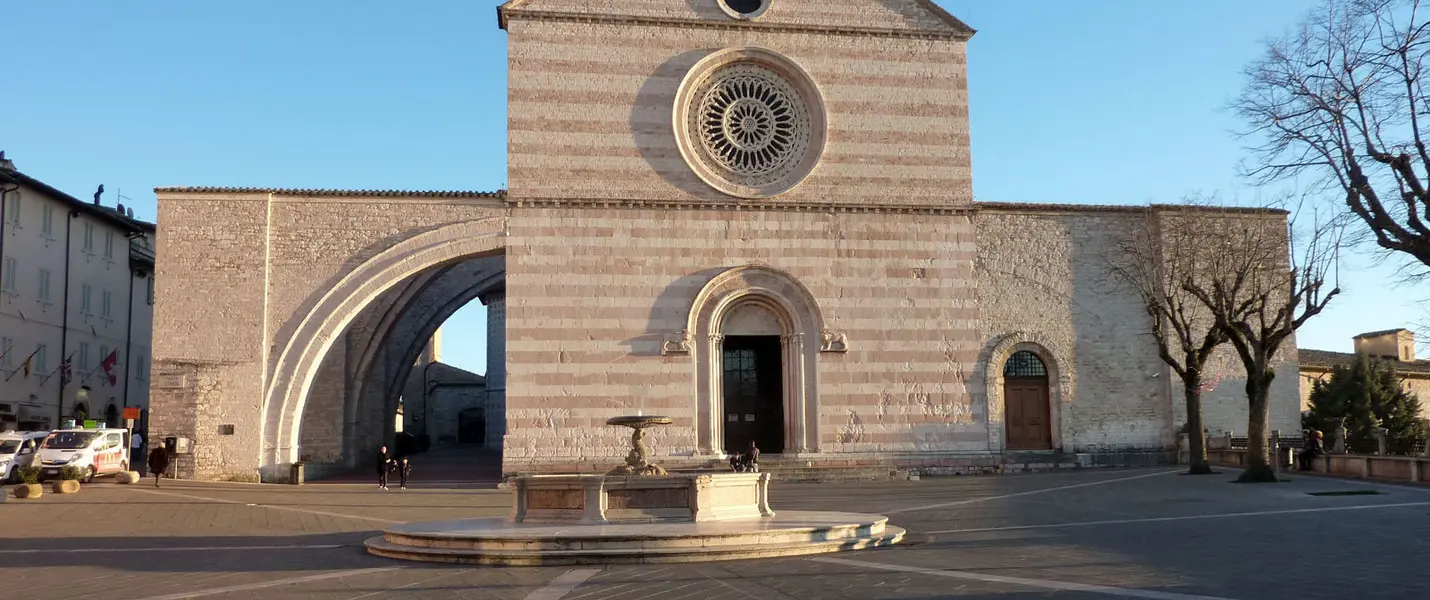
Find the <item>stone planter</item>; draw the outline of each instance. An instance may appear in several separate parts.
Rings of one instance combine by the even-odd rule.
[[[14,487],[13,496],[18,499],[35,499],[43,496],[43,486],[40,484],[19,484]]]
[[[52,482],[52,492],[59,494],[70,494],[77,493],[80,489],[80,483],[75,480],[57,480]]]
[[[118,484],[132,484],[137,483],[140,479],[139,473],[132,471],[124,471],[116,474],[115,479]]]

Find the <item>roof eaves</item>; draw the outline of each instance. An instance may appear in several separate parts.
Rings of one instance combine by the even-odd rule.
[[[341,197],[422,197],[445,198],[485,198],[502,199],[506,197],[506,190],[501,190],[488,192],[478,191],[408,190],[359,190],[237,187],[220,187],[198,186],[192,187],[155,187],[155,193],[247,194],[266,194],[300,196]]]
[[[0,170],[0,179],[32,187],[52,197],[70,205],[70,209],[89,214],[119,227],[129,232],[139,232],[146,231],[144,227],[138,224],[142,222],[120,215],[117,211],[112,209],[81,200],[35,178],[17,170],[11,171]],[[148,231],[153,231],[153,227],[150,223]]]

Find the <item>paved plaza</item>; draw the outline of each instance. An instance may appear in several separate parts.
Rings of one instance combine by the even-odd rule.
[[[505,515],[509,493],[484,486],[432,483],[386,493],[361,484],[260,485],[166,481],[163,488],[96,483],[71,496],[47,494],[39,500],[0,503],[0,583],[28,600],[88,598],[133,599],[441,598],[575,600],[971,598],[1109,598],[1198,599],[1417,598],[1430,591],[1430,489],[1303,476],[1282,484],[1240,485],[1229,483],[1236,473],[1191,478],[1171,469],[1082,471],[1052,474],[925,479],[921,482],[775,485],[771,496],[776,510],[850,510],[882,513],[911,533],[905,544],[889,549],[755,561],[692,564],[512,568],[445,566],[393,561],[363,554],[361,541],[396,522]],[[1310,495],[1366,490],[1376,494]]]

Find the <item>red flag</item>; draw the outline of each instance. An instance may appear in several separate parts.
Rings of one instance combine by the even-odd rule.
[[[108,383],[112,387],[116,385],[116,377],[112,370],[117,361],[117,349],[115,349],[102,361],[101,366],[104,370],[108,379]]]

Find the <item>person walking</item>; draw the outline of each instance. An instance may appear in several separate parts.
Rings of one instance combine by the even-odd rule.
[[[155,488],[160,487],[160,481],[168,466],[168,455],[166,449],[161,445],[153,448],[149,454],[147,462],[147,467],[151,473],[155,475]]]
[[[392,461],[387,448],[384,444],[380,449],[377,461],[378,487],[383,490],[388,490],[388,474],[392,466]]]
[[[411,471],[411,463],[409,457],[403,454],[397,461],[397,467],[400,479],[400,490],[404,490],[407,489],[407,481]]]

